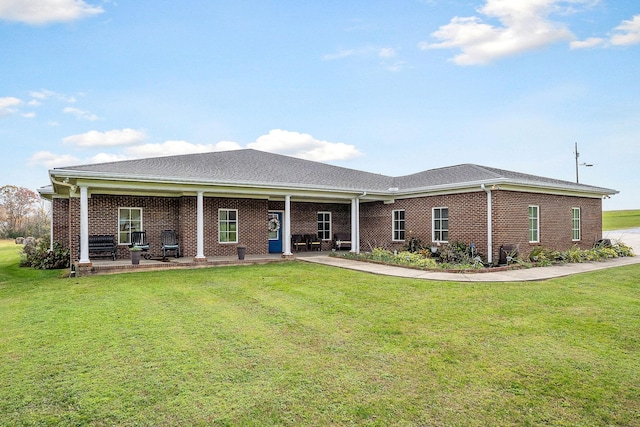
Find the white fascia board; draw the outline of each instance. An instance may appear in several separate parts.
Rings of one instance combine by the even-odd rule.
[[[450,184],[446,184],[404,191],[399,191],[394,193],[395,199],[402,199],[428,196],[465,193],[471,192],[484,191],[481,187],[483,183],[489,189],[493,186],[497,187],[505,183],[505,179],[497,179],[493,180],[478,181]]]
[[[505,178],[498,179],[434,186],[406,191],[400,191],[394,194],[396,198],[407,198],[439,195],[481,191],[481,185],[484,184],[486,189],[516,191],[538,193],[575,196],[577,197],[600,198],[606,195],[611,195],[618,194],[618,191],[604,188],[588,186],[584,186],[580,188],[572,184],[567,184],[533,183],[529,181],[518,181]]]
[[[361,194],[368,190],[342,188],[338,189],[327,186],[315,186],[296,183],[279,183],[277,184],[269,183],[262,184],[260,183],[235,181],[204,181],[201,179],[176,179],[164,177],[150,176],[141,176],[126,174],[119,174],[86,172],[70,170],[55,169],[50,171],[50,174],[57,176],[59,180],[66,178],[78,180],[77,182],[89,183],[97,187],[104,187],[106,182],[113,182],[115,187],[120,186],[122,182],[128,182],[128,188],[136,183],[145,184],[159,184],[159,188],[180,188],[185,185],[192,189],[195,185],[200,188],[215,187],[245,188],[250,189],[281,190],[285,194],[291,194],[292,191],[313,191],[346,194],[353,196]],[[140,188],[145,188],[141,184]]]
[[[203,191],[206,197],[227,197],[258,198],[276,200],[283,199],[288,195],[294,200],[327,202],[339,200],[348,201],[362,195],[364,191],[357,190],[353,191],[349,190],[320,189],[300,186],[290,187],[267,185],[251,185],[243,186],[226,183],[209,183],[196,181],[184,182],[158,182],[147,179],[138,181],[118,180],[111,177],[100,179],[93,177],[79,178],[74,180],[75,184],[89,186],[89,193],[100,194],[121,194],[125,192],[129,195],[175,197],[190,195],[196,195],[198,191]],[[386,196],[369,195],[365,197],[374,200],[384,200]]]

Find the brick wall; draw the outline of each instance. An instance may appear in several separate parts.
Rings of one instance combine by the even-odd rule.
[[[69,229],[70,225],[69,220],[69,200],[67,199],[54,198],[52,201],[52,229],[51,231],[55,241],[64,247],[69,247]]]
[[[229,256],[237,254],[237,244],[246,245],[248,254],[263,254],[268,253],[268,204],[267,200],[249,199],[210,198],[204,197],[204,248],[205,256]],[[218,230],[219,209],[238,209],[238,243],[219,243]],[[193,251],[186,256],[196,255],[194,240]],[[196,236],[196,231],[194,227],[192,236]],[[193,224],[196,221],[194,211]]]
[[[339,233],[351,233],[351,204],[321,203],[313,203],[291,202],[291,234],[308,234],[317,235],[318,229],[317,218],[318,220],[318,212],[331,212],[331,230],[332,234]]]
[[[150,244],[150,252],[155,256],[161,256],[160,233],[167,229],[179,230],[179,198],[97,195],[93,194],[88,200],[89,234],[105,234],[114,235],[117,242],[118,236],[118,208],[123,207],[141,208],[143,213],[143,227],[147,234],[147,239]],[[76,260],[79,256],[80,214],[80,198],[70,198],[69,203],[69,246],[71,250],[71,259]],[[118,245],[117,258],[129,258],[129,251],[127,245]]]
[[[537,244],[528,243],[528,205],[538,205],[540,209],[540,245],[561,249],[566,249],[577,243],[581,248],[588,248],[601,237],[602,209],[601,200],[562,196],[492,190],[493,220],[493,259],[498,260],[500,244],[518,244],[523,255],[529,253]],[[392,242],[392,210],[404,209],[406,238],[414,235],[426,245],[432,242],[432,208],[437,207],[449,207],[449,242],[475,243],[480,254],[486,259],[487,243],[486,192],[479,191],[470,193],[403,199],[387,205],[381,202],[361,202],[360,207],[360,247],[363,252],[377,246],[401,250],[406,242]],[[88,199],[89,217],[89,234],[110,234],[118,236],[118,207],[134,207],[143,209],[143,226],[147,233],[151,253],[155,258],[161,255],[160,235],[162,230],[171,229],[178,231],[184,256],[192,257],[197,254],[197,200],[195,196],[175,198],[163,197],[94,195]],[[236,244],[218,243],[218,209],[238,209],[238,244],[246,245],[248,254],[263,254],[268,252],[267,211],[272,210],[284,211],[284,203],[255,199],[210,198],[204,197],[204,255],[208,257],[219,256],[231,256],[236,254]],[[328,211],[332,213],[332,233],[351,233],[351,204],[291,202],[292,233],[317,234],[317,211]],[[54,199],[54,239],[72,250],[72,260],[78,259],[78,237],[80,233],[80,199]],[[576,242],[571,241],[571,210],[574,206],[581,208],[582,241]],[[122,244],[118,249],[118,258],[129,258],[128,246]]]
[[[503,191],[493,191],[494,220],[493,229],[494,247],[499,250],[501,244],[518,244],[522,255],[528,255],[537,245],[561,250],[565,250],[575,245],[583,249],[590,248],[602,236],[602,200],[567,196]],[[529,205],[537,205],[539,209],[539,243],[529,243],[528,230],[528,209]],[[581,240],[577,242],[572,241],[572,208],[581,208]]]
[[[486,234],[487,226],[486,203],[486,192],[474,192],[452,195],[445,195],[397,200],[391,204],[384,204],[380,202],[362,203],[360,208],[361,250],[368,251],[377,246],[393,250],[401,250],[405,245],[405,241],[392,242],[392,211],[397,210],[405,210],[405,240],[412,236],[419,239],[424,246],[432,243],[432,209],[436,207],[447,207],[449,215],[449,242],[460,241],[467,244],[474,243],[480,252],[485,254],[487,245]]]

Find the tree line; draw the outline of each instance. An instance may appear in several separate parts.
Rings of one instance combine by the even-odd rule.
[[[39,196],[35,191],[25,188],[12,185],[6,185],[0,188],[0,238],[7,239],[12,239],[18,237],[28,237],[43,238],[49,236],[50,230],[50,204]]]

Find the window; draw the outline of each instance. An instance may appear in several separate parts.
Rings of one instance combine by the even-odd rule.
[[[393,241],[405,241],[405,210],[393,210]]]
[[[142,231],[142,208],[119,208],[118,213],[118,244],[131,244],[131,231]]]
[[[528,227],[529,243],[535,243],[539,242],[539,207],[534,205],[528,207]]]
[[[331,212],[318,212],[317,217],[317,222],[318,238],[322,240],[331,240]]]
[[[580,208],[572,208],[572,239],[573,241],[577,241],[581,240],[581,223]]]
[[[448,233],[449,229],[448,218],[448,207],[440,207],[438,208],[433,208],[433,242],[448,242]]]
[[[237,243],[238,239],[238,214],[237,210],[219,209],[218,214],[219,243]]]

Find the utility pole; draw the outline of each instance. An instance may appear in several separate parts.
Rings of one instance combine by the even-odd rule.
[[[579,155],[577,143],[576,141],[574,146],[575,162],[576,182],[577,183],[579,183],[579,166],[592,167],[593,165],[594,164],[584,163],[580,163],[579,165]]]
[[[577,142],[575,142],[575,147],[574,151],[575,157],[575,167],[576,179],[576,183],[579,183],[579,169],[578,164],[579,154],[577,144]]]

